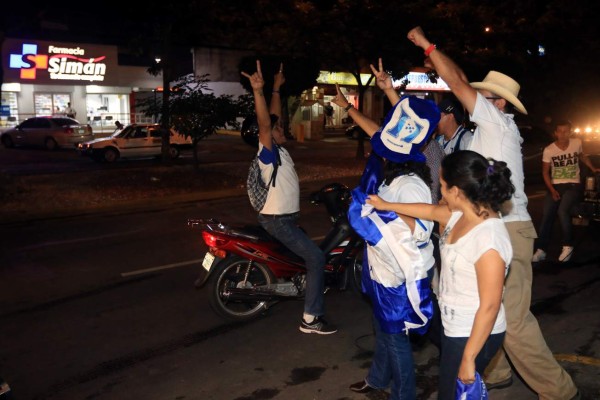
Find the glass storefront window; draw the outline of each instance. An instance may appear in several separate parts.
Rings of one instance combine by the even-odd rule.
[[[63,114],[66,108],[68,103],[71,102],[71,98],[70,94],[35,93],[34,98],[35,116],[46,116],[59,114]]]
[[[114,122],[117,120],[124,124],[130,123],[130,118],[129,95],[123,94],[88,94],[86,97],[86,105],[88,122],[94,127],[99,126],[108,126],[114,129]]]
[[[1,96],[0,113],[0,126],[4,127],[7,126],[15,126],[19,121],[18,109],[17,98],[17,93],[13,92],[2,92]]]

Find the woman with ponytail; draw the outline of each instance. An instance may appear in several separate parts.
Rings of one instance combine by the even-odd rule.
[[[474,151],[459,151],[444,157],[440,175],[441,192],[446,205],[435,205],[419,203],[407,204],[386,202],[376,195],[370,195],[366,201],[379,210],[387,210],[415,218],[437,221],[445,227],[440,243],[442,265],[438,299],[444,328],[440,362],[439,399],[454,399],[457,378],[465,384],[473,384],[477,373],[482,376],[485,368],[502,344],[506,327],[506,322],[502,299],[505,278],[513,254],[508,233],[501,218],[502,207],[511,197],[515,190],[510,180],[511,173],[505,163],[485,158]]]

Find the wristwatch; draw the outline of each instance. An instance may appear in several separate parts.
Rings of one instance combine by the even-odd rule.
[[[344,109],[347,113],[351,108],[355,108],[354,107],[352,103],[350,103],[345,107],[344,108]]]

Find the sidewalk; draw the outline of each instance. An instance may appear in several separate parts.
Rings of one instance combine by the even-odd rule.
[[[129,212],[155,209],[180,204],[227,197],[246,196],[245,183],[249,164],[255,150],[244,143],[235,133],[230,132],[201,141],[199,148],[200,166],[195,170],[189,153],[188,158],[178,160],[171,166],[155,165],[122,169],[105,166],[88,171],[71,171],[59,173],[28,175],[6,175],[0,176],[7,191],[3,197],[3,206],[0,210],[0,220],[2,224],[21,222],[38,219],[48,219],[83,216],[94,213]],[[352,187],[357,184],[365,163],[355,159],[356,143],[338,132],[328,132],[323,141],[291,141],[286,144],[295,161],[302,192],[312,192],[327,183],[339,181]],[[368,142],[365,147],[369,150]]]

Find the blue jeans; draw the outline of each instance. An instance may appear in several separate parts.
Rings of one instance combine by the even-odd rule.
[[[293,252],[304,260],[307,273],[304,306],[304,312],[314,316],[320,316],[324,315],[324,274],[325,256],[321,250],[300,228],[297,223],[298,213],[278,216],[259,214],[258,219],[261,226],[270,234],[277,239]]]
[[[375,333],[375,352],[369,372],[365,380],[369,386],[378,389],[385,389],[391,385],[391,400],[412,400],[416,399],[416,381],[411,344],[409,338],[405,333],[393,334],[388,334],[381,331],[377,318],[373,318]]]
[[[379,323],[375,317],[373,317],[373,323],[375,331],[375,337],[376,341],[374,355],[368,375],[365,380],[372,387],[378,389],[384,389],[392,385],[391,395],[390,399],[395,400],[416,399],[416,381],[412,351],[412,347],[409,336],[404,333],[396,334],[390,334],[382,332]],[[432,332],[431,341],[439,348],[440,338],[439,340],[440,330]],[[430,283],[434,276],[435,265],[429,269],[427,274]],[[434,304],[434,315],[431,322],[430,329],[436,317],[435,312],[437,305],[437,300],[433,298]],[[440,320],[440,315],[438,310],[436,319]],[[431,296],[435,297],[432,291]]]
[[[440,357],[439,387],[438,400],[455,400],[455,389],[457,376],[468,337],[449,337],[442,333],[442,349]],[[504,339],[505,333],[501,333],[490,335],[475,360],[476,371],[483,377],[485,369],[502,345]]]
[[[536,247],[546,251],[549,244],[552,233],[555,217],[558,216],[562,231],[563,237],[562,242],[564,246],[573,246],[572,223],[572,219],[571,212],[581,197],[582,189],[580,184],[558,184],[553,186],[559,193],[561,197],[559,201],[554,201],[550,192],[547,192],[544,202],[543,215],[540,230],[538,242]]]

